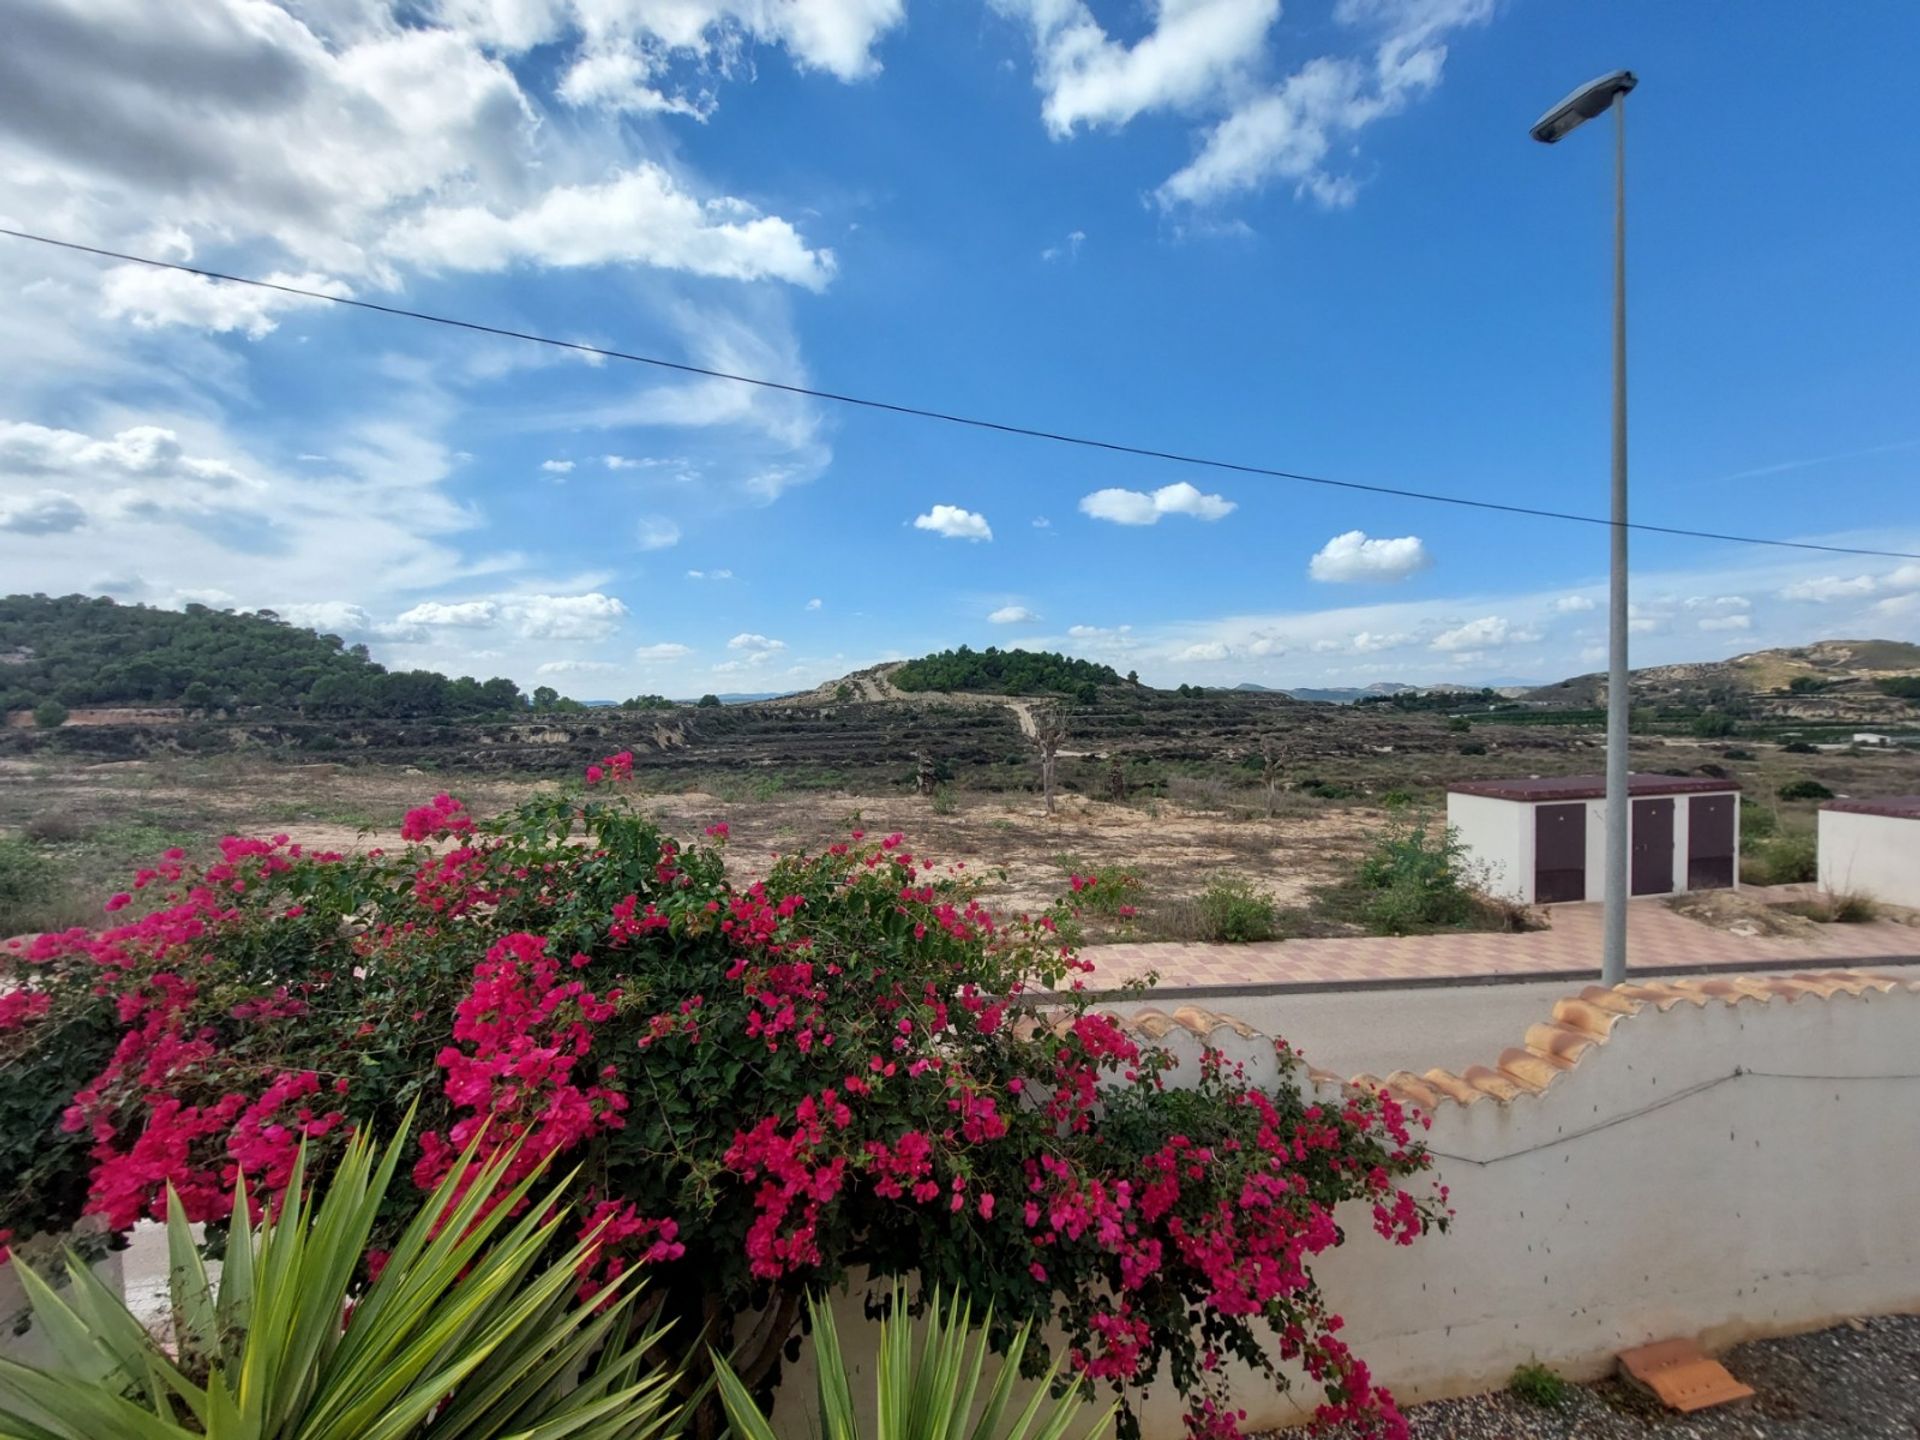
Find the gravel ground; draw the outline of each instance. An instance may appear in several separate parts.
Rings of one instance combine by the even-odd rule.
[[[1920,1440],[1920,1316],[1895,1316],[1855,1322],[1817,1333],[1738,1346],[1720,1357],[1730,1373],[1756,1390],[1755,1397],[1685,1417],[1666,1412],[1614,1380],[1570,1388],[1565,1405],[1541,1409],[1503,1392],[1412,1407],[1407,1414],[1413,1440],[1637,1440],[1651,1436],[1673,1440]]]

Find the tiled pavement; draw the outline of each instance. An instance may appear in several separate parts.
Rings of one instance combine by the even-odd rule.
[[[1302,988],[1597,975],[1602,958],[1602,907],[1595,903],[1551,906],[1551,928],[1522,934],[1454,933],[1423,936],[1306,939],[1244,944],[1124,943],[1088,946],[1080,954],[1096,968],[1085,980],[1091,989],[1107,989],[1156,971],[1158,990],[1225,987]],[[1671,974],[1708,969],[1831,967],[1859,962],[1920,961],[1920,928],[1887,921],[1822,925],[1808,938],[1738,935],[1680,916],[1656,899],[1629,904],[1628,954],[1630,972]]]

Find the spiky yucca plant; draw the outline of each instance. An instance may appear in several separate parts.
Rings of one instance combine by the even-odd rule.
[[[938,1288],[932,1293],[918,1342],[903,1286],[895,1286],[889,1318],[881,1320],[876,1376],[876,1431],[871,1440],[1061,1440],[1087,1403],[1078,1378],[1055,1393],[1060,1370],[1055,1360],[1017,1413],[1009,1414],[1031,1328],[1024,1324],[996,1363],[984,1401],[975,1412],[988,1362],[991,1309],[976,1331],[969,1304],[957,1293],[944,1304]],[[811,1296],[808,1301],[816,1354],[821,1440],[861,1440],[845,1362],[830,1304]],[[737,1440],[776,1440],[775,1434],[746,1387],[722,1357],[714,1355],[717,1389]],[[1095,1414],[1082,1440],[1101,1440],[1113,1422],[1117,1403]]]
[[[10,1440],[598,1440],[645,1440],[666,1430],[677,1414],[671,1381],[644,1358],[656,1335],[628,1333],[634,1289],[617,1281],[589,1304],[576,1300],[577,1266],[594,1248],[590,1236],[542,1264],[567,1213],[558,1203],[565,1179],[525,1205],[546,1167],[526,1176],[489,1209],[512,1151],[479,1165],[463,1192],[463,1164],[422,1204],[375,1281],[355,1286],[377,1214],[402,1155],[405,1131],[379,1154],[365,1135],[353,1139],[321,1193],[307,1193],[304,1152],[296,1164],[279,1214],[252,1225],[244,1181],[236,1189],[225,1259],[217,1282],[210,1281],[176,1197],[169,1204],[171,1337],[156,1339],[76,1255],[67,1256],[64,1293],[16,1261],[19,1279],[55,1359],[44,1369],[0,1359],[0,1435]]]

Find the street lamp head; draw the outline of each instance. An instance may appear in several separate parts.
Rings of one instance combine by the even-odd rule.
[[[1617,70],[1600,77],[1574,91],[1536,122],[1530,132],[1532,139],[1547,144],[1555,143],[1583,123],[1604,113],[1618,96],[1625,95],[1637,85],[1637,78],[1630,70]]]

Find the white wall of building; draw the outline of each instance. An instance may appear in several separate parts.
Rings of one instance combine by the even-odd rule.
[[[1493,878],[1489,893],[1531,904],[1535,899],[1535,810],[1538,804],[1583,804],[1586,810],[1585,901],[1602,901],[1606,890],[1606,803],[1602,797],[1576,801],[1518,801],[1468,794],[1448,793],[1448,824],[1456,829],[1474,861],[1484,864]],[[1687,888],[1691,804],[1694,794],[1639,798],[1668,800],[1673,804],[1673,889],[1658,894],[1682,894]],[[1726,793],[1733,799],[1736,850],[1733,883],[1738,888],[1739,793],[1709,792],[1715,796]]]
[[[1920,819],[1822,809],[1817,816],[1818,874],[1820,888],[1829,893],[1861,893],[1884,903],[1920,908]]]
[[[1531,807],[1489,797],[1451,792],[1447,798],[1447,819],[1476,863],[1485,868],[1487,893],[1529,904],[1533,902],[1535,837]]]

